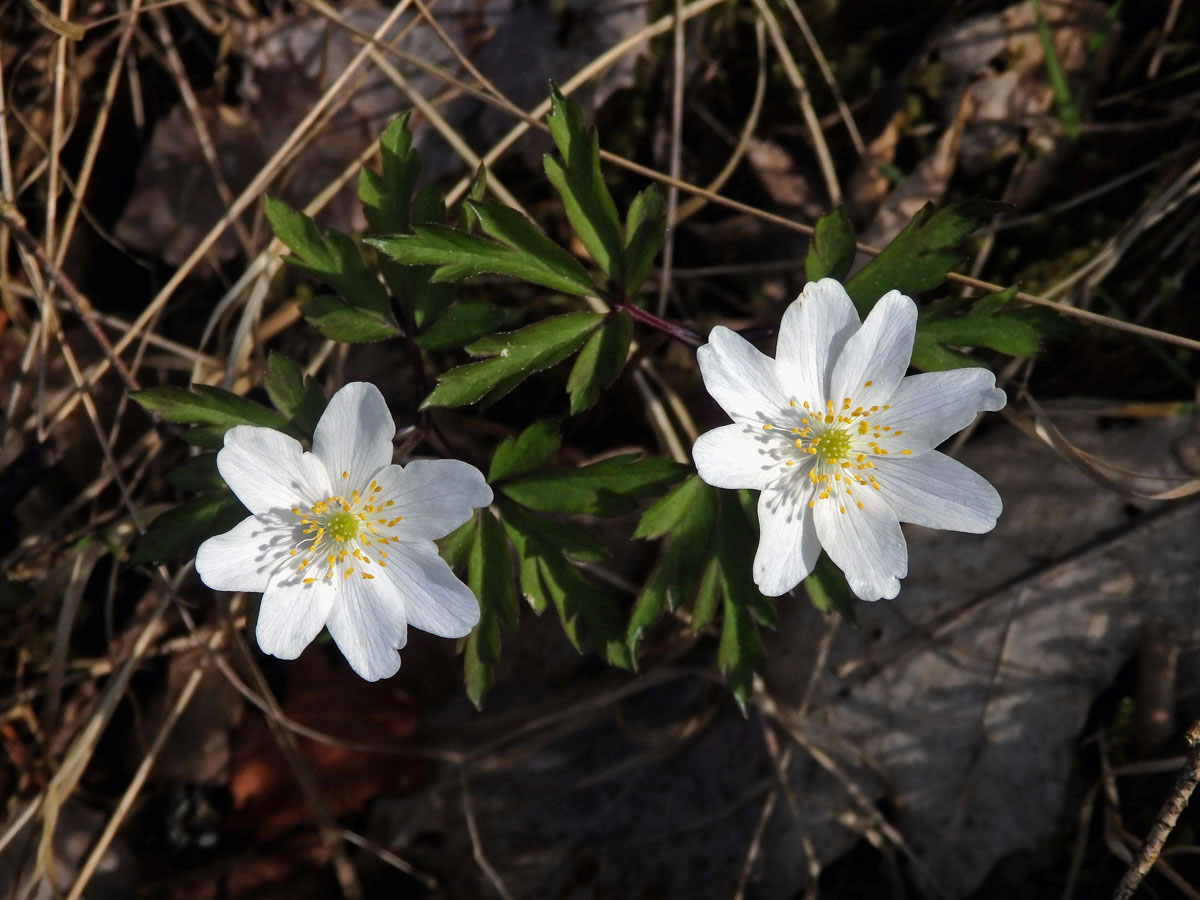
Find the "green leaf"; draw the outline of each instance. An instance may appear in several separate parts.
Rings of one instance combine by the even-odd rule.
[[[559,519],[553,520],[532,515],[516,504],[500,498],[499,505],[506,520],[517,523],[524,533],[537,536],[573,559],[584,562],[599,562],[609,557],[608,550],[579,525]]]
[[[662,196],[656,187],[651,185],[634,197],[627,212],[625,230],[624,261],[625,278],[624,295],[631,298],[639,290],[662,246],[665,236],[666,223]]]
[[[1014,356],[1027,356],[1036,352],[1042,338],[1056,333],[1056,321],[1047,319],[1042,310],[1030,308],[1004,309],[1018,289],[1014,287],[980,298],[964,314],[951,314],[966,305],[961,301],[950,301],[923,308],[920,312],[912,359],[913,366],[928,371],[979,365],[979,360],[959,352],[952,347],[984,347]]]
[[[697,475],[693,474],[678,484],[643,512],[633,538],[654,539],[670,534],[676,528],[686,524],[697,512],[707,509],[716,500],[716,491]]]
[[[500,480],[530,473],[545,466],[557,452],[561,443],[561,436],[556,421],[542,420],[531,425],[515,437],[506,438],[496,449],[493,455],[487,481],[494,485]]]
[[[656,537],[669,534],[658,563],[638,596],[627,631],[627,642],[634,653],[646,629],[653,625],[667,610],[677,608],[695,595],[704,569],[696,565],[698,560],[708,559],[718,503],[717,491],[693,475],[649,508],[643,515],[635,537]]]
[[[468,570],[468,583],[480,603],[481,619],[466,641],[464,664],[468,696],[478,709],[493,681],[495,665],[499,662],[501,627],[513,632],[518,625],[520,611],[514,591],[509,546],[502,526],[486,508],[478,515],[478,523],[471,549]]]
[[[189,445],[203,449],[218,451],[224,447],[224,437],[229,427],[222,425],[202,425],[189,428],[182,436],[184,441]]]
[[[327,400],[317,381],[311,376],[305,375],[296,363],[282,354],[272,351],[268,358],[267,372],[264,378],[264,386],[274,406],[304,433],[310,436],[315,431],[316,425],[326,406]]]
[[[623,285],[623,249],[617,210],[600,172],[598,136],[595,128],[586,129],[578,104],[563,96],[556,86],[551,84],[552,109],[547,119],[551,134],[562,158],[562,163],[550,156],[544,157],[544,168],[549,179],[561,197],[572,227],[600,269],[615,283]]]
[[[164,561],[179,556],[193,556],[200,543],[210,537],[228,531],[249,514],[231,492],[225,490],[188,501],[156,518],[139,540],[130,560],[133,564]]]
[[[817,221],[806,259],[806,278],[812,282],[827,277],[843,281],[850,269],[856,255],[856,237],[853,227],[843,207],[839,206]]]
[[[477,170],[466,198],[471,201],[482,201],[487,191],[487,167],[481,164]],[[479,232],[481,226],[479,217],[471,204],[463,204],[461,228],[469,233]]]
[[[803,583],[811,603],[819,612],[827,613],[834,609],[852,624],[857,624],[855,598],[848,586],[844,575],[823,551],[813,570]]]
[[[447,535],[437,541],[439,553],[452,569],[460,572],[467,565],[470,553],[475,540],[476,521],[473,517]]]
[[[513,500],[525,506],[542,512],[587,514],[598,516],[621,515],[636,510],[636,499],[656,494],[683,477],[688,471],[687,467],[667,459],[626,454],[568,471],[529,474],[500,485],[499,490]]]
[[[744,714],[753,688],[753,676],[765,666],[765,651],[757,628],[747,606],[725,591],[724,602],[724,618],[718,652],[718,666]]]
[[[697,632],[702,631],[713,621],[720,596],[720,576],[721,572],[719,560],[713,555],[704,567],[699,583],[693,608],[692,627]]]
[[[762,596],[753,582],[751,564],[753,557],[749,528],[737,503],[722,503],[722,515],[718,525],[716,546],[720,567],[720,584],[724,615],[718,653],[718,665],[743,712],[752,691],[754,674],[763,670],[766,654],[757,627],[765,619],[774,620],[772,602]]]
[[[558,252],[545,257],[441,225],[415,226],[413,234],[368,239],[365,241],[400,264],[438,266],[432,279],[436,282],[449,282],[484,273],[492,273],[512,276],[565,293],[588,296],[599,292],[579,262],[545,239]],[[529,230],[540,234],[530,222]]]
[[[846,289],[861,315],[865,316],[879,299],[890,290],[896,289],[907,295],[918,294],[938,286],[949,272],[962,264],[968,258],[963,243],[970,234],[1008,207],[1004,204],[984,200],[974,199],[949,205],[939,210],[929,203],[919,211],[899,235],[874,259],[845,284]]]
[[[632,319],[627,312],[620,310],[609,314],[603,326],[593,334],[578,355],[567,382],[567,390],[570,395],[570,414],[575,415],[593,406],[603,392],[615,382],[625,365],[633,333]]]
[[[416,343],[424,349],[433,351],[460,347],[482,336],[492,332],[509,318],[507,311],[488,301],[474,300],[464,300],[453,305],[416,338]]]
[[[191,492],[222,490],[226,485],[216,466],[216,453],[205,453],[200,455],[190,457],[170,469],[166,476],[168,483],[177,490]]]
[[[579,261],[552,241],[529,219],[515,210],[502,205],[468,201],[464,204],[472,209],[486,234],[514,250],[525,254],[536,259],[550,270],[559,273],[581,287],[586,285],[590,292],[594,292],[592,281]]]
[[[160,387],[131,392],[129,396],[147,410],[158,414],[168,422],[197,425],[218,426],[224,429],[241,424],[254,425],[286,430],[288,425],[285,417],[263,405],[225,390],[207,385],[195,384],[191,390],[174,387]]]
[[[308,216],[292,209],[281,201],[267,196],[264,209],[276,236],[293,251],[286,259],[289,264],[314,274],[331,287],[350,305],[382,321],[391,322],[390,302],[386,290],[376,277],[366,266],[355,242],[342,233],[332,230],[322,235]]]
[[[420,170],[419,156],[411,147],[410,112],[406,112],[392,121],[385,130],[379,141],[382,161],[382,174],[377,174],[364,167],[360,172],[358,193],[371,230],[380,233],[404,233],[410,229],[412,196]]]
[[[490,394],[489,400],[498,399],[530,375],[558,363],[580,347],[603,320],[603,313],[573,313],[549,318],[519,330],[483,339],[467,347],[467,351],[474,355],[489,355],[493,358],[451,369],[439,376],[439,383],[422,404],[421,409],[437,406],[460,406],[476,402]]]
[[[378,341],[394,337],[402,333],[389,314],[381,315],[371,310],[353,305],[338,295],[324,294],[315,297],[302,305],[301,310],[307,321],[329,340],[353,343]]]
[[[589,644],[597,649],[610,664],[625,668],[632,668],[632,656],[624,641],[625,627],[619,610],[607,592],[598,588],[582,575],[578,569],[564,557],[561,551],[538,530],[528,529],[528,517],[510,517],[506,511],[504,525],[521,561],[521,588],[537,613],[552,603],[558,612],[565,633],[574,646],[581,651]]]

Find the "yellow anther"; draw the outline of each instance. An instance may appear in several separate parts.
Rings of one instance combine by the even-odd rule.
[[[765,424],[762,426],[763,430],[771,430],[773,426],[769,424]]]
[[[348,478],[348,472],[344,470],[341,477],[344,479]]]
[[[794,460],[787,460],[785,464],[787,466],[793,466],[794,464]]]
[[[304,579],[303,580],[303,584],[307,585],[312,584],[315,582],[315,578],[306,578]]]
[[[873,380],[869,380],[865,382],[864,387],[868,388],[872,386],[873,384]]]
[[[912,451],[909,449],[905,449],[898,451],[903,455],[912,455]]]

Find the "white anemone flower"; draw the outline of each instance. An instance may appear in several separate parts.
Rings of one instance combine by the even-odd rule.
[[[199,549],[195,566],[205,584],[217,590],[263,592],[255,636],[264,653],[294,660],[325,626],[356,673],[371,682],[397,673],[409,626],[444,637],[465,637],[481,616],[475,595],[454,574],[433,543],[469,519],[474,509],[491,504],[494,494],[477,468],[457,460],[416,460],[403,467],[392,464],[394,424],[383,397],[374,384],[348,383],[332,397],[316,428],[310,453],[296,440],[270,428],[247,426],[230,428],[216,462],[221,476],[252,514],[227,533],[206,540]]]
[[[895,597],[907,572],[907,547],[899,522],[974,533],[991,531],[1003,507],[998,493],[982,476],[933,448],[972,422],[980,411],[1002,409],[1007,398],[988,369],[969,368],[907,376],[918,314],[913,300],[894,290],[882,297],[862,324],[844,287],[832,278],[810,283],[783,314],[774,360],[729,329],[717,326],[697,355],[706,390],[735,422],[702,434],[692,452],[701,478],[716,487],[759,490],[760,539],[753,567],[754,580],[764,595],[781,596],[810,574],[823,548],[845,574],[851,590],[864,601]]]

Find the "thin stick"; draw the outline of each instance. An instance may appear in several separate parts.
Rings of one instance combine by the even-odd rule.
[[[841,204],[842,198],[838,176],[818,118],[812,105],[811,96],[801,72],[791,53],[776,17],[764,0],[753,1],[767,27],[768,33],[787,76],[797,94],[799,104],[825,184],[830,204],[835,207]]]
[[[1171,791],[1159,812],[1157,820],[1114,892],[1113,900],[1129,900],[1156,862],[1163,847],[1200,780],[1200,719],[1187,730],[1185,739],[1189,748],[1186,761]]]
[[[506,900],[514,900],[512,895],[485,855],[480,838],[471,803],[465,767],[459,766],[459,775],[463,810],[473,850],[473,855],[476,862],[496,891]]]
[[[120,76],[125,64],[127,52],[136,28],[142,0],[133,0],[112,63],[95,123],[92,129],[87,148],[76,179],[71,202],[62,225],[61,235],[54,258],[56,266],[62,266],[92,173],[106,127]]]
[[[681,170],[685,58],[683,0],[675,0],[674,8],[672,96],[671,111],[671,129],[669,159],[669,173],[674,178],[680,178]],[[679,200],[679,188],[673,185],[668,188],[666,201],[666,232],[662,250],[660,279],[656,311],[660,318],[665,316],[671,287],[670,275],[673,263]]]
[[[161,724],[146,754],[130,781],[95,845],[80,870],[65,900],[78,900],[100,864],[105,853],[136,800],[175,725],[191,701],[206,671],[206,665],[204,659],[190,674],[168,714]],[[214,632],[208,643],[209,649],[215,651],[224,639],[224,632],[219,630]]]

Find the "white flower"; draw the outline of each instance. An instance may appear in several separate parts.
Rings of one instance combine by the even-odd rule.
[[[753,568],[755,582],[766,596],[788,592],[812,571],[822,548],[843,571],[854,594],[865,600],[896,597],[907,570],[907,548],[899,522],[976,533],[991,531],[1002,508],[1001,498],[985,478],[933,448],[972,422],[980,411],[1001,409],[1007,400],[988,369],[970,368],[905,377],[913,345],[917,315],[914,301],[895,290],[882,297],[862,324],[843,286],[831,278],[808,284],[783,315],[774,360],[725,327],[716,326],[697,356],[706,389],[735,422],[703,434],[692,449],[701,479],[717,487],[761,490],[758,507],[761,536]]]
[[[252,515],[227,532],[202,543],[195,564],[204,583],[217,590],[263,592],[255,635],[264,653],[294,660],[325,626],[354,670],[367,681],[385,678],[397,672],[409,625],[443,637],[465,637],[479,620],[479,604],[470,589],[456,578],[433,544],[470,518],[473,509],[489,505],[494,497],[482,474],[470,464],[453,460],[414,461],[403,467],[391,464],[395,426],[379,389],[361,381],[343,386],[331,399],[316,428],[311,453],[292,438],[266,427],[236,426],[228,431],[216,462],[221,475]]]

